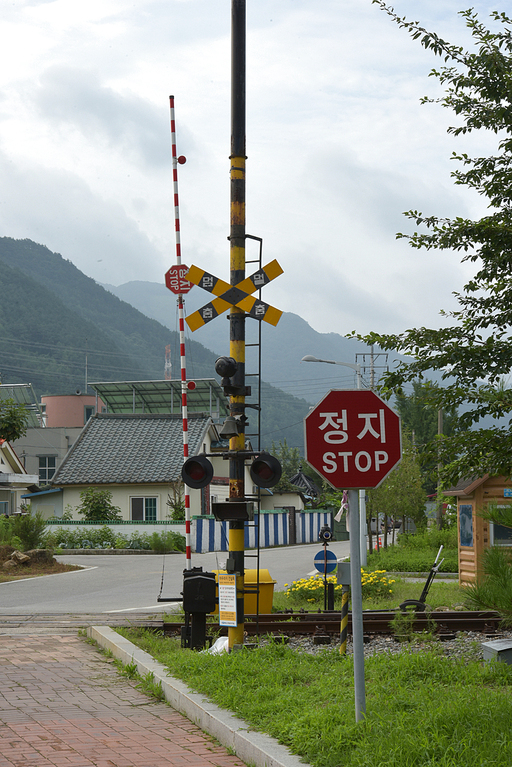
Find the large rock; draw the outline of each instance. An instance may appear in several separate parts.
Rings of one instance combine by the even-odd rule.
[[[48,549],[36,549],[25,552],[30,558],[32,563],[37,563],[52,564],[56,561],[53,555],[53,551]]]
[[[11,561],[13,561],[17,564],[28,565],[31,561],[31,557],[28,555],[16,549],[11,555]]]

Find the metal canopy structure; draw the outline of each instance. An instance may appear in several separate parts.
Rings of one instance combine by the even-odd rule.
[[[0,400],[12,399],[17,404],[22,404],[26,406],[28,411],[27,427],[34,428],[44,426],[44,418],[31,383],[27,384],[0,384]]]
[[[107,408],[108,412],[116,414],[139,413],[155,414],[160,413],[180,414],[181,410],[181,380],[155,380],[157,381],[107,382],[88,383]],[[214,379],[194,379],[195,388],[187,388],[187,403],[189,412],[198,412],[207,413],[216,421],[227,414],[227,404],[223,390],[218,382]]]

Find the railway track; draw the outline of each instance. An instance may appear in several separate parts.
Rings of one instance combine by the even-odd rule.
[[[111,613],[91,614],[54,614],[0,615],[0,634],[55,633],[72,633],[91,625],[142,627],[162,632],[166,635],[180,635],[183,622],[163,622],[161,613],[157,616],[142,611],[128,614]],[[308,613],[304,612],[253,615],[246,615],[244,625],[246,634],[250,636],[270,634],[276,636],[334,636],[340,634],[341,612]],[[459,631],[473,631],[492,637],[500,634],[500,618],[497,612],[466,612],[453,611],[447,612],[415,613],[413,627],[416,632],[431,631],[441,639],[450,639]],[[396,611],[363,611],[363,631],[366,636],[393,634],[392,623]],[[206,625],[208,630],[222,635],[227,633],[227,629],[212,621]],[[351,612],[348,616],[348,633],[352,633]]]
[[[340,633],[341,612],[308,613],[278,613],[245,616],[244,626],[246,634],[250,636],[269,634],[276,636],[321,635],[332,636]],[[478,632],[490,636],[499,635],[501,619],[498,613],[491,611],[480,612],[470,611],[446,611],[448,612],[415,613],[412,627],[415,632],[428,631],[433,633],[439,638],[453,638],[457,632],[466,631]],[[396,615],[396,611],[363,611],[363,630],[365,635],[388,635],[395,632],[391,624]],[[161,627],[165,635],[179,635],[184,624],[162,622]],[[228,630],[216,623],[209,623],[207,628],[211,631],[226,634]],[[348,616],[348,634],[352,633],[351,612]],[[150,628],[156,628],[157,622],[153,621]]]

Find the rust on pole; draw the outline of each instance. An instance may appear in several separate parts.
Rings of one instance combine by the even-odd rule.
[[[245,141],[246,125],[246,0],[232,0],[231,77],[231,142],[230,167],[230,285],[236,285],[245,278],[245,176],[246,152]],[[230,354],[237,363],[237,370],[232,380],[240,393],[230,397],[230,414],[236,418],[241,428],[239,435],[230,439],[230,451],[244,451],[245,444],[245,312],[233,306],[230,315]],[[229,649],[236,644],[243,644],[244,632],[244,520],[230,521],[229,532],[229,569],[237,573],[237,626],[228,628]],[[245,466],[244,459],[234,456],[229,463],[229,500],[242,500],[245,496],[244,478]]]

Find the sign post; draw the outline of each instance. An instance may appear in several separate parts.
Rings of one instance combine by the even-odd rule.
[[[366,713],[364,664],[364,646],[362,600],[361,563],[359,539],[360,518],[359,509],[359,494],[357,490],[350,489],[348,493],[348,500],[350,519],[350,569],[351,583],[352,629],[354,669],[355,712],[356,722],[360,721]]]
[[[359,490],[378,487],[401,460],[401,443],[400,420],[394,411],[376,394],[369,390],[331,390],[311,411],[304,420],[305,430],[305,456],[308,463],[335,489],[348,489],[348,500],[350,520],[350,563],[352,598],[352,621],[354,668],[355,707],[356,721],[360,721],[366,713],[365,694],[360,535]]]

